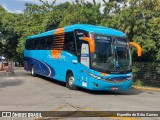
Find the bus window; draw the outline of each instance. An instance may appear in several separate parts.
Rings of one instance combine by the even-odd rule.
[[[84,31],[85,30],[76,29],[75,32],[76,39],[77,41],[80,40],[81,37],[89,37],[89,36],[88,32]]]
[[[69,52],[76,53],[75,43],[74,34],[73,32],[67,32],[66,34],[65,32],[65,37],[64,46],[64,50],[68,51]]]
[[[29,49],[29,45],[30,47],[29,43],[30,45],[29,40],[26,40],[25,47],[28,51]]]
[[[42,37],[40,38],[39,39],[39,50],[44,50],[46,45],[46,43],[43,37]]]
[[[51,37],[46,37],[46,50],[50,50],[52,46],[52,41]]]
[[[34,48],[34,40],[29,40],[30,42],[30,50],[33,50]]]
[[[33,40],[33,44],[34,42],[33,46],[33,50],[37,50],[38,48],[37,49],[38,45],[38,39],[37,38]]]
[[[35,41],[35,44],[34,49],[37,50],[39,49],[39,38],[37,38],[33,41]]]

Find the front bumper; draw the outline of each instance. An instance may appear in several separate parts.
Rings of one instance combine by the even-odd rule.
[[[92,79],[90,79],[89,88],[91,90],[103,90],[112,91],[114,87],[115,88],[118,88],[115,90],[129,90],[130,89],[132,84],[132,80],[128,80],[124,82],[115,83],[111,83],[99,80],[95,80],[94,78]]]

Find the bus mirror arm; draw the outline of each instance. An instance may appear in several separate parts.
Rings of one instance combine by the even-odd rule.
[[[142,55],[142,49],[140,45],[134,42],[129,42],[129,44],[137,49],[138,58],[139,57]]]

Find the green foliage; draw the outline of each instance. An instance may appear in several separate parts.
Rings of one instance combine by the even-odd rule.
[[[143,50],[143,54],[141,58],[141,61],[159,61],[160,59],[160,35],[159,31],[160,27],[160,1],[158,0],[144,0],[141,2],[138,0],[124,0],[121,8],[119,7],[114,7],[119,5],[118,4],[114,2],[109,3],[107,2],[105,3],[105,7],[104,12],[107,16],[108,19],[105,20],[102,25],[104,25],[118,29],[122,30],[123,31],[127,34],[129,41],[133,41],[138,43],[142,46]],[[135,53],[133,55],[133,60],[136,61],[139,59]],[[112,12],[112,14],[108,14]],[[128,5],[126,4],[127,2],[128,4]]]
[[[15,46],[18,42],[18,37],[20,37],[16,34],[18,33],[15,33],[14,29],[16,26],[15,24],[17,20],[17,16],[18,16],[17,14],[9,13],[6,12],[2,7],[1,5],[0,8],[0,15],[4,17],[1,17],[0,20],[0,30],[2,34],[0,36],[0,54],[1,54],[8,58],[9,59],[16,59],[17,53],[15,47]]]
[[[40,0],[41,5],[31,4],[27,3],[23,14],[19,14],[9,13],[0,5],[0,16],[4,16],[0,18],[0,30],[5,37],[1,36],[0,49],[0,54],[4,54],[8,58],[16,59],[18,55],[22,56],[24,48],[25,40],[27,36],[36,34],[53,29],[73,24],[81,23],[85,24],[102,25],[108,27],[110,27],[121,30],[127,34],[129,41],[133,41],[138,43],[142,46],[143,50],[143,54],[140,60],[143,61],[160,61],[160,31],[159,33],[160,27],[160,0],[142,0],[140,3],[140,0],[102,0],[102,3],[97,3],[93,0],[92,2],[88,2],[84,0],[77,0],[71,3],[67,2],[59,4],[56,4],[56,0],[51,3],[44,1]],[[135,49],[133,52],[133,60],[136,61],[138,60]],[[103,13],[101,8],[104,8]]]
[[[133,79],[133,84],[136,85],[138,84],[136,83],[140,83],[136,80],[138,79],[136,77],[137,73],[141,70],[135,66],[132,66]]]
[[[143,86],[142,81],[140,80],[136,80],[138,81],[133,82],[133,85],[139,86],[139,87]]]

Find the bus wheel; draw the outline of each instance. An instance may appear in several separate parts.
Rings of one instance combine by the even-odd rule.
[[[31,74],[34,78],[36,75],[34,69],[34,65],[32,65],[31,70]]]
[[[77,88],[78,87],[74,85],[74,77],[72,73],[69,73],[67,76],[67,80],[66,84],[67,88],[71,89],[72,90],[76,90]]]

